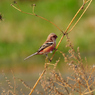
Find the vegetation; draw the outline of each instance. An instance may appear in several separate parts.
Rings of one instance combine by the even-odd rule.
[[[39,45],[44,42],[45,39],[47,35],[50,32],[54,31],[59,37],[57,43],[56,49],[53,54],[51,58],[53,62],[48,62],[48,60],[44,57],[42,60],[40,56],[31,58],[32,61],[28,61],[27,63],[29,62],[34,64],[35,62],[38,66],[38,64],[42,63],[45,58],[45,63],[44,68],[37,81],[36,81],[34,86],[32,87],[22,80],[22,79],[15,77],[13,71],[15,70],[14,68],[12,72],[13,78],[13,84],[3,72],[4,81],[6,81],[8,87],[3,88],[3,80],[1,83],[1,94],[3,95],[7,94],[8,95],[11,93],[13,95],[23,94],[23,95],[27,94],[32,95],[30,94],[35,93],[43,95],[47,94],[48,95],[73,95],[77,94],[82,95],[94,95],[95,87],[95,74],[94,76],[95,70],[95,66],[91,64],[92,63],[86,60],[89,58],[82,59],[86,54],[89,50],[89,52],[94,52],[94,39],[94,34],[93,36],[92,31],[94,31],[94,27],[89,16],[94,14],[93,12],[91,15],[90,10],[89,10],[84,17],[85,18],[81,18],[86,11],[90,4],[91,4],[92,0],[83,0],[83,5],[79,8],[81,2],[74,1],[65,1],[59,0],[62,2],[60,2],[56,0],[55,2],[51,1],[45,1],[41,2],[39,1],[36,3],[40,6],[41,10],[40,12],[37,8],[37,6],[32,6],[33,7],[28,9],[27,5],[30,3],[26,2],[22,3],[19,4],[15,2],[14,1],[15,5],[12,4],[10,5],[19,11],[13,10],[15,9],[10,8],[11,12],[7,11],[5,14],[8,12],[8,15],[12,13],[14,18],[7,18],[7,16],[6,15],[7,20],[2,21],[4,16],[1,13],[0,16],[1,20],[0,31],[3,31],[0,36],[1,40],[0,45],[1,43],[1,62],[5,64],[6,68],[10,69],[8,68],[21,67],[17,65],[14,64],[17,64],[21,65],[23,69],[24,68],[30,70],[30,69],[32,65],[20,64],[19,63],[23,62],[23,57],[31,52],[33,52],[37,50]],[[28,89],[27,91],[17,87],[17,80],[18,80],[23,84],[25,88],[23,89]],[[44,17],[50,19],[52,19],[54,23],[52,24],[51,25],[51,20],[49,22],[48,20],[43,18]],[[68,76],[65,77],[61,74],[67,74],[67,69],[69,73],[70,72]],[[60,73],[61,69],[65,69],[65,72],[66,73]],[[65,27],[68,26],[65,30],[61,30],[60,26],[61,27]],[[58,66],[59,62],[61,67],[60,71],[58,70]],[[42,86],[42,89],[36,88],[38,85]],[[76,14],[72,20],[73,21],[70,20],[73,16],[75,12]],[[1,64],[1,68],[5,69],[4,65]],[[86,63],[91,63],[89,67]],[[6,66],[6,63],[10,63],[11,64]],[[41,17],[37,14],[44,15]],[[27,12],[29,11],[29,12],[32,10],[31,14]],[[86,30],[86,34],[82,31]],[[24,12],[25,11],[28,13],[23,14]],[[40,38],[40,42],[39,41],[36,40]],[[1,2],[4,3],[5,5],[8,3]],[[79,11],[76,11],[78,7]],[[56,25],[58,29],[57,31],[56,29]],[[89,37],[85,36],[89,34]],[[72,41],[74,43],[74,47],[72,43]],[[64,68],[63,64],[65,64],[65,68]],[[27,68],[27,66],[30,66],[30,68]],[[82,20],[79,22],[80,18]],[[92,26],[88,27],[90,24]],[[95,61],[91,55],[92,59]],[[87,26],[87,27],[86,28],[83,26]],[[31,31],[35,31],[36,32],[31,32]],[[17,68],[18,72],[20,71]],[[67,5],[69,6],[67,9]],[[71,21],[69,24],[69,20]],[[24,9],[19,9],[22,8]],[[29,14],[31,15],[26,15]],[[65,18],[62,17],[64,16]],[[34,18],[37,17],[39,18]],[[41,18],[43,19],[38,19]],[[65,26],[64,24],[65,21]],[[85,23],[88,22],[90,23]],[[30,40],[32,39],[33,41]],[[90,44],[92,45],[87,45]],[[81,49],[78,48],[80,47]],[[82,52],[82,56],[81,55]]]
[[[47,35],[52,32],[56,33],[58,35],[57,44],[61,36],[59,30],[51,24],[41,19],[31,15],[23,14],[11,7],[10,5],[12,1],[11,1],[4,0],[0,2],[0,11],[2,16],[3,21],[0,22],[0,47],[0,57],[1,57],[0,61],[1,65],[0,68],[4,68],[8,67],[8,69],[13,68],[20,67],[27,70],[31,70],[31,66],[38,65],[42,64],[44,60],[45,57],[43,56],[39,56],[33,57],[28,60],[23,65],[23,59],[27,56],[33,53],[38,50],[38,49],[41,45],[46,39]],[[79,8],[82,2],[82,1],[71,0],[67,1],[61,0],[60,1],[56,0],[54,1],[37,1],[36,3],[35,12],[39,15],[44,17],[53,22],[62,29],[65,29],[72,18]],[[89,62],[93,64],[95,54],[94,56],[95,49],[93,48],[95,47],[94,32],[95,27],[94,26],[94,13],[95,15],[94,9],[93,11],[95,1],[94,0],[92,5],[75,28],[74,28],[72,33],[69,34],[71,39],[71,41],[74,45],[75,51],[78,46],[80,47],[81,55],[83,57],[87,56]],[[32,9],[31,4],[35,3],[33,2],[18,2],[21,9],[25,11],[26,12],[32,12]],[[64,39],[57,50],[62,50],[63,52],[68,53],[68,48],[64,47],[66,46],[66,38],[64,38]],[[62,57],[60,53],[56,51],[56,55],[54,59],[53,58],[54,63],[59,57]],[[60,65],[62,63],[64,59],[61,59]],[[29,65],[25,65],[27,62],[28,64]],[[50,57],[52,55],[51,53]],[[79,16],[78,14],[78,16],[77,19]],[[40,39],[40,43],[39,41]]]

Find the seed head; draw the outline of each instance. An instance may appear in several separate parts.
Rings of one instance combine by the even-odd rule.
[[[36,6],[36,4],[32,4],[32,6]]]
[[[0,22],[2,19],[2,14],[0,12]]]

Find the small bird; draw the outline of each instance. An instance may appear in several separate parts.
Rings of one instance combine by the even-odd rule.
[[[24,59],[25,60],[35,55],[46,55],[46,58],[48,53],[52,53],[52,52],[55,48],[56,44],[56,40],[57,36],[55,33],[50,33],[48,37],[47,38],[47,39],[44,43],[38,50],[37,52],[29,56]],[[49,60],[50,62],[50,59]]]

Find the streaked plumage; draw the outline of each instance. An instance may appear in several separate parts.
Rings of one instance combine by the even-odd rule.
[[[48,37],[47,38],[47,39],[43,45],[39,48],[37,52],[29,56],[24,59],[25,60],[35,55],[43,55],[41,54],[46,55],[54,50],[56,45],[56,41],[57,35],[54,33],[50,33]]]

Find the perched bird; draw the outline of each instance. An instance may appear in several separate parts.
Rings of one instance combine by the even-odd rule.
[[[44,43],[38,50],[37,52],[29,56],[24,59],[25,60],[35,55],[46,55],[47,57],[47,54],[52,52],[55,48],[56,44],[56,40],[57,36],[55,33],[50,33],[48,37],[47,38],[47,39]],[[50,60],[50,59],[49,58],[49,60]]]

